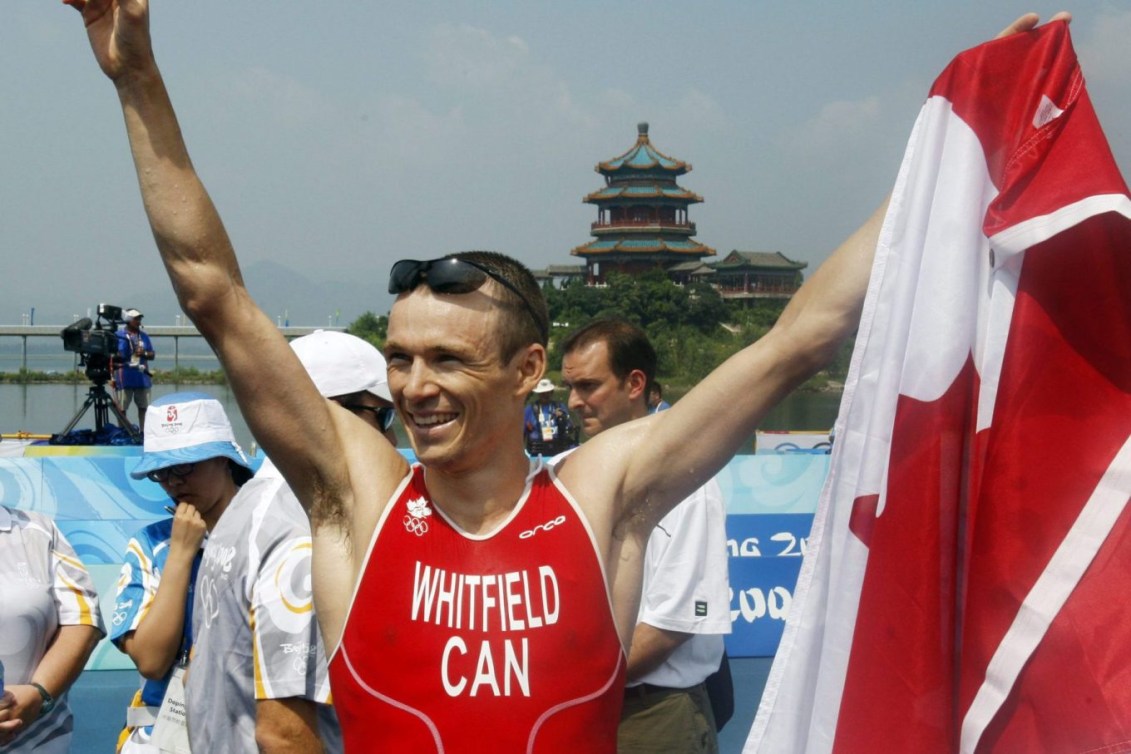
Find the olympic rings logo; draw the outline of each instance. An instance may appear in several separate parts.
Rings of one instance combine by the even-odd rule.
[[[428,531],[429,527],[427,520],[406,514],[403,520],[406,530],[418,536],[422,536]]]

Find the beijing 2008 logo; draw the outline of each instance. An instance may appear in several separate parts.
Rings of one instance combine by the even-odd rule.
[[[171,405],[167,407],[166,420],[168,422],[173,422],[177,420],[178,416],[178,411],[176,405]]]
[[[419,536],[423,536],[428,531],[429,527],[427,519],[432,513],[425,498],[421,497],[413,500],[409,500],[407,504],[408,512],[404,517],[403,522],[406,530]]]

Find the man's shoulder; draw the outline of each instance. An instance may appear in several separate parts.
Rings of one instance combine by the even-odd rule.
[[[4,518],[7,525],[5,528],[22,529],[32,525],[42,528],[51,529],[51,523],[49,517],[37,511],[5,506],[1,506],[0,517]]]
[[[218,522],[210,538],[218,538],[227,541],[253,541],[261,547],[268,546],[272,543],[310,536],[311,529],[308,517],[291,489],[281,477],[268,472],[262,476],[258,473],[242,487]]]
[[[166,518],[148,524],[133,534],[128,544],[124,558],[127,563],[134,559],[142,568],[148,568],[152,566],[162,567],[168,549],[167,545],[171,538],[173,518]]]

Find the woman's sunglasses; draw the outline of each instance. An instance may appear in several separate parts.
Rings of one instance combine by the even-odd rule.
[[[345,403],[341,403],[342,407],[356,414],[361,411],[369,411],[373,413],[382,432],[386,432],[391,428],[395,418],[395,410],[391,407],[384,407],[359,404]]]
[[[157,483],[164,483],[171,477],[183,478],[191,473],[195,467],[196,463],[182,463],[154,470],[147,473],[146,477],[150,480]]]
[[[488,268],[471,261],[453,257],[448,257],[429,261],[401,260],[395,263],[390,272],[388,291],[393,295],[414,290],[422,281],[435,292],[457,294],[468,293],[479,289],[488,277],[505,287],[519,298],[531,316],[543,341],[548,338],[547,328],[529,299],[519,291],[516,286]]]

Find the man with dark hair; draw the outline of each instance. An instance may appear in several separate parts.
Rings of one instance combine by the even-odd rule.
[[[545,374],[547,319],[537,283],[518,263],[471,254],[394,264],[388,290],[398,295],[390,313],[386,349],[392,398],[420,464],[413,465],[348,410],[321,397],[276,326],[252,301],[222,222],[192,165],[151,47],[146,0],[67,0],[82,12],[94,56],[116,88],[151,229],[182,308],[217,352],[248,424],[312,518],[315,606],[331,656],[333,695],[348,749],[547,751],[613,752],[625,670],[623,648],[633,636],[647,536],[664,515],[720,469],[769,408],[831,357],[858,320],[882,213],[878,212],[803,286],[770,334],[732,358],[664,414],[611,428],[581,447],[556,477],[523,453],[522,418],[527,395]],[[717,410],[722,395],[734,398],[725,413]],[[709,415],[713,431],[697,432]]]
[[[618,752],[683,754],[718,751],[716,724],[704,682],[719,668],[723,655],[723,634],[730,633],[729,600],[724,502],[717,482],[712,478],[663,517],[649,537],[646,550],[640,610],[629,653],[624,707],[618,733]],[[569,407],[581,417],[589,438],[649,415],[645,392],[654,383],[656,355],[643,330],[623,320],[600,319],[575,332],[563,342],[563,381],[569,389]],[[559,460],[558,471],[564,472],[573,456]]]

